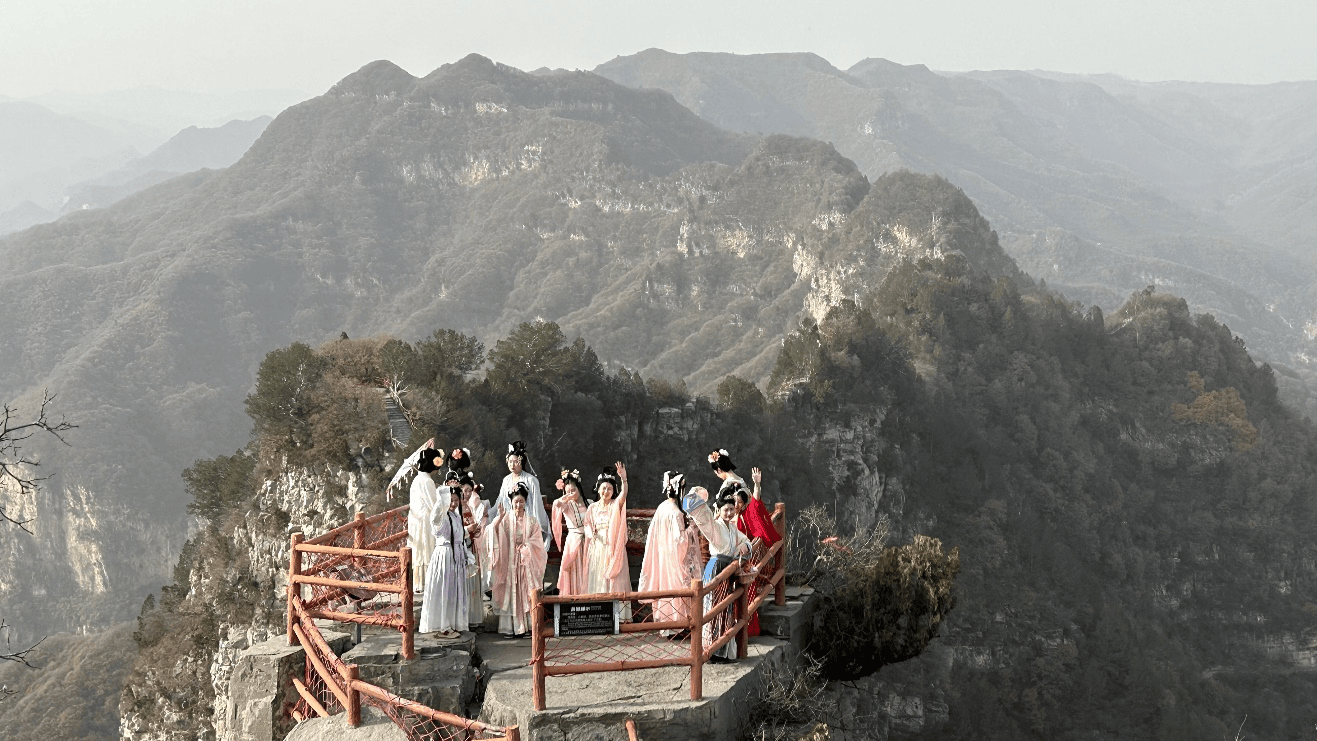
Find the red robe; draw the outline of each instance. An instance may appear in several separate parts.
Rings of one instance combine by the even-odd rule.
[[[760,499],[751,496],[747,506],[738,519],[738,529],[752,540],[758,538],[762,540],[765,548],[770,548],[780,540],[781,536],[772,522],[771,517],[766,507]],[[748,636],[756,636],[760,634],[759,616],[756,612],[748,626]],[[757,597],[756,590],[756,585],[752,583],[749,588],[748,601],[752,602]]]

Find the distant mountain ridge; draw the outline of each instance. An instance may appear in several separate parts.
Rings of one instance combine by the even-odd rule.
[[[814,54],[678,54],[652,49],[599,65],[595,72],[625,85],[666,90],[705,119],[735,131],[785,133],[828,140],[870,178],[902,168],[940,174],[963,188],[1001,235],[1002,244],[1023,269],[1074,299],[1113,309],[1133,292],[1153,283],[1187,298],[1193,311],[1213,313],[1243,337],[1260,357],[1283,368],[1282,390],[1290,404],[1317,415],[1316,343],[1317,311],[1317,264],[1308,246],[1317,232],[1317,206],[1310,195],[1317,182],[1317,142],[1309,122],[1317,112],[1317,82],[1258,86],[1131,82],[1112,76],[1093,77],[1010,71],[938,75],[924,67],[867,58],[843,72]],[[1078,245],[1062,253],[1039,246],[1051,242]]]
[[[264,353],[297,340],[316,344],[336,337],[390,334],[411,340],[446,326],[489,339],[533,318],[557,320],[569,336],[585,336],[606,364],[680,381],[707,395],[730,372],[758,382],[767,378],[785,333],[843,299],[863,297],[900,260],[960,251],[977,268],[1027,281],[998,245],[996,235],[958,188],[939,178],[897,173],[871,183],[829,144],[779,135],[759,139],[717,129],[659,91],[635,91],[586,72],[530,75],[474,55],[417,79],[387,61],[368,64],[321,96],[283,111],[237,163],[221,171],[204,171],[168,180],[103,210],[87,210],[0,240],[0,287],[30,298],[0,306],[0,393],[27,402],[42,385],[58,391],[61,408],[80,425],[71,449],[40,449],[44,465],[59,475],[39,500],[9,504],[36,516],[37,535],[0,557],[10,578],[0,581],[5,603],[28,606],[10,621],[72,630],[132,616],[145,593],[165,582],[186,531],[181,470],[195,460],[231,452],[245,442],[250,423],[241,407]]]

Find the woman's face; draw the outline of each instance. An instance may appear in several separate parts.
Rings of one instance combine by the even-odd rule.
[[[509,471],[518,476],[522,471],[522,461],[520,456],[511,455],[507,457],[507,463]]]
[[[460,503],[461,499],[456,490],[450,490],[450,510],[455,511],[460,510]]]
[[[737,509],[735,505],[731,503],[726,503],[720,509],[720,516],[724,521],[729,522],[735,520],[737,513]]]
[[[612,482],[605,481],[599,485],[598,492],[602,499],[607,500],[611,499],[614,495],[614,488]]]
[[[524,496],[517,495],[512,498],[512,506],[515,515],[520,516],[524,514],[526,506],[526,500]]]
[[[574,499],[579,497],[579,490],[575,483],[569,483],[571,482],[565,484],[564,489],[564,493],[565,497]]]
[[[461,488],[463,497],[468,499],[474,491],[474,488],[469,484],[463,484]]]

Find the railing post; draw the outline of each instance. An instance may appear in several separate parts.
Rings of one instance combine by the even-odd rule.
[[[536,589],[532,595],[531,610],[532,658],[531,656],[533,703],[535,710],[542,711],[546,709],[546,695],[544,667],[545,655],[545,644],[546,640],[542,633],[543,618],[542,611],[542,590]]]
[[[400,578],[400,585],[402,589],[400,596],[400,607],[402,623],[402,654],[404,659],[411,660],[415,658],[414,637],[415,627],[413,584],[411,566],[412,558],[412,549],[408,546],[404,546],[399,553],[401,571]]]
[[[363,512],[359,512],[354,516],[353,547],[356,549],[361,550],[365,548],[366,544],[365,539],[366,517]],[[354,558],[354,565],[357,565],[357,559]]]
[[[737,600],[737,611],[736,620],[743,620],[748,618],[749,606],[749,587],[757,577],[756,574],[738,571],[738,582],[741,592]],[[739,631],[735,639],[736,643],[737,659],[745,658],[748,648],[748,638],[749,624],[748,620]]]
[[[301,563],[301,552],[297,549],[304,539],[304,535],[300,532],[291,534],[290,543],[290,554],[289,581],[287,589],[287,605],[286,628],[287,639],[290,646],[297,645],[297,639],[293,630],[293,625],[296,619],[294,600],[300,597],[300,585],[296,583],[295,577],[300,576],[302,572]]]
[[[361,699],[360,694],[354,686],[360,676],[357,664],[346,665],[346,685],[348,704],[346,709],[347,722],[350,727],[358,727],[361,722]]]
[[[505,741],[521,741],[520,737],[519,726],[512,726],[505,729]]]
[[[784,503],[778,502],[775,507],[775,514],[780,514],[780,527],[776,522],[774,523],[782,540],[782,545],[775,560],[775,568],[772,575],[776,575],[778,571],[785,571],[787,560],[786,556],[788,547],[786,515],[786,508]],[[782,606],[786,604],[786,578],[784,573],[782,578],[777,581],[775,588],[774,601],[775,605]]]
[[[691,649],[691,697],[693,701],[702,699],[703,630],[703,602],[700,594],[703,584],[701,579],[691,579],[691,591],[689,616]]]

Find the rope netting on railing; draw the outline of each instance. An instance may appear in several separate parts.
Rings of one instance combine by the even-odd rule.
[[[396,628],[402,633],[403,655],[407,660],[415,657],[410,547],[406,546],[407,505],[369,518],[358,515],[354,521],[306,542],[299,533],[292,536],[288,597],[288,633],[290,643],[303,645],[307,658],[303,678],[292,678],[299,698],[288,711],[297,721],[346,712],[350,726],[360,724],[362,704],[372,706],[394,721],[410,741],[455,741],[459,739],[519,739],[517,727],[494,727],[424,706],[357,678],[357,666],[345,664],[325,642],[314,620],[319,619]]]
[[[702,665],[731,640],[737,641],[737,656],[745,655],[748,624],[770,595],[780,604],[784,603],[785,539],[769,547],[757,540],[746,562],[734,561],[706,585],[696,577],[689,588],[662,592],[637,592],[566,596],[538,596],[532,611],[534,620],[532,658],[533,697],[536,709],[545,709],[545,678],[549,676],[685,665],[690,667],[692,700],[702,698]],[[623,610],[618,635],[560,636],[554,629],[554,607],[598,601],[617,601]],[[630,541],[627,549],[633,552],[637,536],[643,550],[644,532],[636,523],[652,516],[653,510],[628,511]],[[785,507],[778,503],[771,517],[780,536],[785,533]],[[707,543],[700,538],[702,554],[707,558]]]
[[[543,659],[545,667],[574,667],[618,664],[618,668],[628,668],[637,664],[650,665],[654,662],[665,662],[671,664],[689,664],[691,653],[689,628],[685,625],[687,612],[683,612],[680,618],[682,624],[667,630],[654,629],[651,624],[656,622],[652,603],[628,600],[632,609],[631,622],[623,624],[623,632],[619,635],[593,636],[546,637]],[[546,604],[545,626],[551,633],[553,626],[553,604]],[[627,593],[634,598],[640,597],[642,593]],[[689,595],[678,598],[690,603]],[[590,595],[597,599],[602,596]]]
[[[380,689],[378,694],[362,688],[362,698],[364,703],[375,708],[388,717],[401,729],[410,741],[463,741],[481,739],[498,739],[515,738],[515,730],[491,726],[475,721],[467,721],[463,724],[454,723],[455,718],[439,712],[413,701],[398,697]]]
[[[397,629],[403,635],[403,657],[414,658],[411,552],[406,546],[407,505],[369,518],[360,514],[351,522],[305,542],[300,534],[293,534],[291,544],[289,630],[293,619],[292,602],[295,597],[313,618]]]

